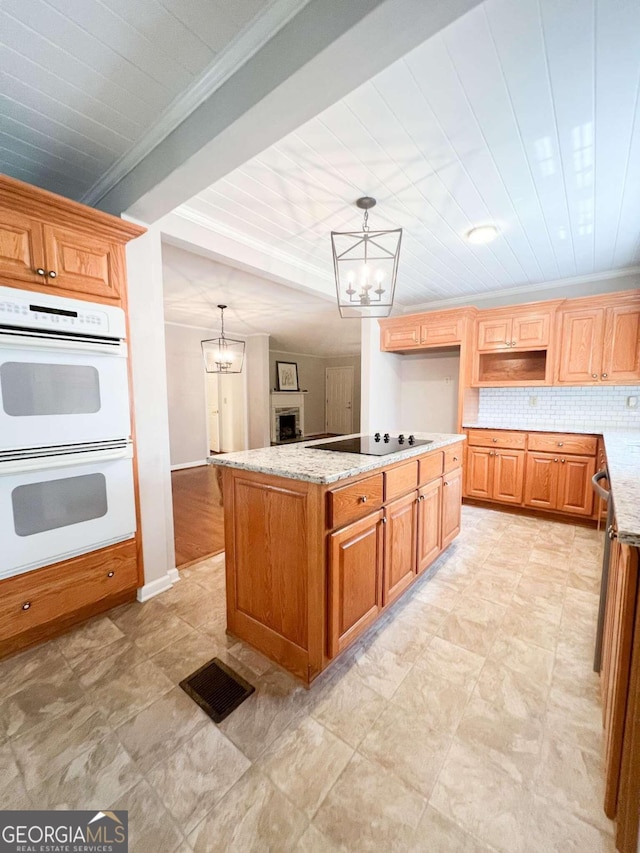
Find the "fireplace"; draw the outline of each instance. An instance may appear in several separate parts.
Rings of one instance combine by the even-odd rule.
[[[304,436],[304,400],[302,392],[271,392],[271,443],[276,443],[293,440]]]

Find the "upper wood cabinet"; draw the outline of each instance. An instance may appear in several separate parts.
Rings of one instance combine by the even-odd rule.
[[[109,215],[7,177],[0,175],[0,275],[3,285],[82,298],[119,304],[126,300],[126,269],[124,245],[129,240],[144,233],[144,229]]]
[[[444,311],[439,311],[380,320],[381,337],[380,344],[381,351],[396,352],[460,345],[465,339],[468,320],[472,319],[475,314],[475,309],[461,308]]]
[[[634,295],[627,297],[618,295],[615,302],[608,297],[579,301],[577,305],[569,303],[559,313],[558,325],[559,355],[556,379],[558,384],[582,385],[609,384],[623,384],[640,381],[640,297]]]
[[[526,349],[543,348],[550,345],[553,313],[555,309],[555,302],[553,307],[546,307],[519,309],[515,308],[490,310],[479,312],[476,322],[476,348],[478,352],[487,352],[512,348]]]

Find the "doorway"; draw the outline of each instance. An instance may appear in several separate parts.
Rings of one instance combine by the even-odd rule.
[[[352,365],[342,367],[326,367],[325,390],[326,388],[325,431],[331,434],[349,434],[353,432],[353,407],[354,385],[354,369]]]
[[[220,386],[218,375],[211,373],[205,373],[206,379],[206,402],[207,422],[208,448],[211,453],[221,453],[220,410],[220,402],[219,398]]]

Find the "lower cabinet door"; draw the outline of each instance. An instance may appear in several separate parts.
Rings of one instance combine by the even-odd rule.
[[[508,503],[521,504],[522,500],[524,477],[524,462],[525,452],[520,450],[501,450],[495,452],[492,496],[495,500]]]
[[[383,535],[383,512],[379,510],[330,535],[328,654],[330,658],[337,655],[362,633],[375,621],[382,607],[383,590],[382,585],[384,552]]]
[[[526,459],[524,502],[526,506],[551,510],[556,509],[559,472],[559,457],[555,457],[553,454],[528,452]]]
[[[465,476],[465,496],[488,500],[492,498],[492,484],[493,468],[495,452],[489,448],[469,446],[467,450]]]
[[[590,516],[593,510],[594,498],[594,492],[592,486],[592,481],[596,468],[596,460],[592,457],[570,456],[560,456],[557,506],[558,510],[576,515]]]
[[[418,496],[417,525],[417,573],[423,572],[441,552],[441,530],[442,484],[442,478],[438,478],[420,489]]]
[[[462,494],[462,470],[458,469],[445,475],[443,479],[442,504],[442,513],[441,544],[443,550],[460,532]]]
[[[416,570],[416,556],[417,496],[414,491],[409,494],[388,504],[385,511],[384,552],[383,602],[385,606],[397,598],[415,578]]]

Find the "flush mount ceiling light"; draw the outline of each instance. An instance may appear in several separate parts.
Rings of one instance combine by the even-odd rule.
[[[356,201],[356,206],[365,212],[362,231],[342,232],[331,232],[332,249],[339,311],[343,318],[375,318],[388,316],[392,308],[395,288],[399,253],[403,229],[371,231],[368,224],[368,211],[377,204],[373,197],[362,197]]]
[[[498,228],[494,225],[483,225],[472,228],[466,233],[466,237],[469,242],[476,244],[483,244],[488,243],[495,239],[498,235]]]
[[[224,310],[228,307],[221,304],[217,306],[221,313],[221,334],[220,338],[204,340],[201,343],[206,373],[224,374],[241,373],[242,369],[245,349],[245,342],[225,337],[224,330]]]

